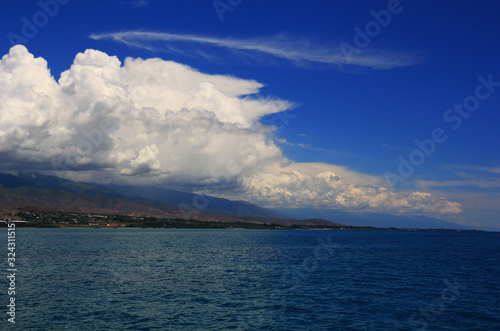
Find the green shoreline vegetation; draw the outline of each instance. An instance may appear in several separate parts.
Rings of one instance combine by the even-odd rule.
[[[331,225],[333,226],[315,225],[287,225],[269,222],[214,221],[191,219],[186,220],[177,218],[172,218],[138,217],[134,216],[109,214],[99,214],[68,212],[32,211],[21,210],[16,212],[11,212],[10,215],[3,215],[0,227],[6,227],[9,219],[16,222],[16,228],[24,227],[25,228],[134,228],[138,229],[142,228],[197,229],[294,229],[317,230],[390,230],[413,231],[419,230],[438,231],[465,231],[482,232],[479,230],[432,229],[416,229],[384,228],[367,226]]]

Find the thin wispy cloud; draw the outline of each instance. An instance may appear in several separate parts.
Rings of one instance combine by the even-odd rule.
[[[462,179],[464,180],[441,181],[427,181],[423,180],[417,181],[421,189],[440,188],[465,188],[469,187],[473,188],[490,189],[500,189],[500,180],[496,179],[487,180],[477,179]]]
[[[415,149],[408,146],[394,146],[387,144],[382,144],[382,147],[387,149],[396,150],[407,150],[412,151]]]
[[[109,39],[134,47],[146,49],[152,51],[176,52],[191,56],[206,53],[201,47],[210,47],[217,49],[229,51],[238,56],[269,61],[285,60],[299,66],[310,65],[321,65],[336,66],[340,68],[351,66],[366,67],[376,69],[388,69],[419,64],[423,61],[423,57],[419,53],[369,50],[365,50],[359,54],[345,57],[340,48],[332,46],[326,46],[314,47],[309,40],[294,40],[281,36],[267,38],[251,39],[217,38],[197,35],[179,34],[160,32],[136,31],[121,31],[123,32],[93,34],[89,37],[97,40]]]
[[[498,191],[500,188],[500,167],[473,166],[465,165],[445,165],[441,167],[444,169],[452,170],[453,178],[451,180],[443,181],[429,181],[423,180],[419,181],[420,188],[426,189],[435,188],[468,188],[475,189],[477,188],[487,190],[494,190]]]
[[[468,171],[482,172],[489,173],[500,174],[500,167],[496,167],[476,166],[471,166],[453,165],[449,165],[448,168],[461,170]]]
[[[318,152],[327,153],[331,155],[335,155],[341,157],[350,158],[355,157],[354,155],[345,151],[339,150],[328,149],[322,148],[314,147],[309,144],[299,143],[295,143],[291,142],[284,138],[281,138],[276,140],[277,142],[286,146],[293,147],[300,147],[300,148]]]
[[[132,7],[142,7],[146,6],[150,4],[150,1],[144,0],[133,0],[131,1],[124,1],[123,0],[122,5],[124,5]]]

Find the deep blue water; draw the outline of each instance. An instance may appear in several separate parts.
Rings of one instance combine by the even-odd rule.
[[[17,229],[16,320],[15,329],[24,330],[208,330],[213,329],[272,330],[500,330],[500,233],[375,231],[236,230],[157,229],[24,229]],[[7,321],[7,279],[3,277],[0,299],[3,309],[0,329],[12,329]]]

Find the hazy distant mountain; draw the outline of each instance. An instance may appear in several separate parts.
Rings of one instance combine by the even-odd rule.
[[[333,209],[294,208],[286,208],[284,209],[274,209],[275,211],[283,214],[289,217],[300,218],[311,217],[324,219],[344,224],[356,226],[390,227],[401,228],[439,229],[471,229],[458,224],[448,222],[435,218],[420,216],[405,216],[380,213],[361,212],[357,213],[353,212],[349,212]]]
[[[1,185],[7,188],[14,188],[26,186],[31,186],[49,189],[66,191],[74,193],[120,198],[125,198],[125,196],[120,194],[99,188],[95,185],[75,182],[65,179],[53,176],[40,175],[40,174],[25,173],[18,176],[0,173],[0,185]]]
[[[177,206],[183,204],[196,209],[194,203],[195,194],[157,187],[147,186],[98,185],[96,184],[80,183],[56,177],[37,174],[23,174],[16,176],[0,173],[0,185],[9,188],[14,188],[24,186],[31,186],[94,196],[139,200],[164,203]],[[207,196],[204,197],[208,200],[203,200],[204,211],[212,211],[236,215],[254,216],[261,217],[280,217],[284,216],[275,212],[252,204],[244,201],[235,201]],[[205,201],[209,203],[205,205]]]
[[[0,173],[0,208],[8,209],[32,207],[44,210],[57,211],[72,211],[88,213],[122,214],[140,216],[149,216],[163,218],[189,218],[213,221],[238,221],[306,225],[336,225],[326,220],[308,218],[303,220],[290,219],[273,211],[260,207],[244,201],[234,201],[206,196],[208,203],[203,209],[196,209],[193,203],[195,194],[154,187],[107,185],[98,185],[74,182],[56,177],[36,174],[24,174],[16,176]]]
[[[16,176],[0,173],[0,208],[37,207],[52,210],[138,215],[146,215],[155,217],[178,218],[185,216],[187,210],[189,218],[194,218],[210,220],[234,220],[260,222],[271,222],[283,224],[322,225],[343,225],[406,228],[424,228],[467,229],[467,227],[437,219],[423,216],[404,216],[378,213],[356,212],[349,212],[331,209],[294,208],[272,210],[260,207],[245,201],[234,201],[226,199],[205,196],[208,202],[204,209],[196,209],[194,203],[195,194],[170,189],[148,186],[101,185],[75,182],[53,176],[48,176],[36,174],[23,174]]]
[[[120,193],[124,195],[128,198],[162,202],[179,205],[184,204],[194,208],[194,202],[197,201],[198,204],[206,205],[205,209],[212,211],[239,215],[282,218],[283,215],[268,209],[263,208],[245,201],[236,201],[208,196],[204,196],[203,200],[196,200],[196,194],[169,189],[147,186],[131,186],[109,185],[103,186],[96,186],[109,192]]]

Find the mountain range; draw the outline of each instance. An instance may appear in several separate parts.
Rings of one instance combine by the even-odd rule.
[[[384,213],[362,212],[350,212],[334,209],[295,208],[283,208],[279,209],[274,209],[275,211],[292,218],[300,218],[304,216],[329,220],[334,220],[339,223],[355,226],[391,227],[405,229],[412,229],[416,228],[421,229],[471,229],[471,228],[458,224],[444,221],[437,218],[422,216],[412,216],[396,215]]]
[[[316,219],[294,219],[244,201],[236,201],[208,196],[202,197],[192,193],[183,192],[165,188],[123,185],[106,185],[76,182],[53,176],[29,173],[15,175],[0,173],[0,209],[9,210],[20,208],[34,208],[40,210],[108,214],[118,214],[164,218],[192,219],[214,221],[236,221],[283,224],[288,225],[317,225],[328,226],[341,225],[326,220]]]
[[[304,225],[339,226],[345,225],[405,228],[420,228],[467,229],[466,227],[434,218],[422,216],[409,216],[363,212],[350,212],[333,209],[295,208],[267,209],[245,201],[236,201],[208,196],[201,196],[191,193],[165,188],[150,186],[80,183],[58,177],[31,173],[23,173],[16,175],[0,173],[0,209],[31,208],[52,211],[67,211],[89,213],[114,214],[168,218],[198,219],[212,221],[238,221]]]

